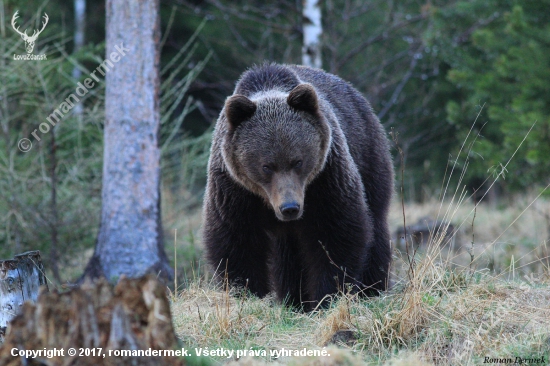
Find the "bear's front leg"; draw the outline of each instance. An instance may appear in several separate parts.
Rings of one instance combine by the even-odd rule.
[[[373,230],[372,221],[368,207],[362,197],[353,192],[361,192],[360,183],[358,176],[348,175],[349,180],[343,184],[342,179],[338,180],[338,175],[327,172],[320,176],[326,180],[319,179],[312,184],[306,197],[306,202],[301,239],[302,245],[309,255],[303,257],[304,265],[307,275],[307,282],[306,291],[308,295],[309,308],[313,310],[318,304],[325,305],[330,301],[330,296],[340,293],[344,293],[361,291],[366,287],[363,283],[363,273],[373,239]]]
[[[268,270],[267,264],[268,254],[267,237],[257,230],[252,227],[247,227],[226,223],[220,224],[219,222],[215,225],[211,225],[209,229],[204,234],[205,238],[204,242],[210,249],[208,253],[208,260],[211,266],[216,270],[216,274],[219,279],[223,281],[228,280],[229,284],[248,289],[254,294],[261,297],[265,296],[270,292]]]
[[[350,246],[334,237],[332,243],[330,239],[323,241],[318,239],[317,243],[309,243],[311,255],[307,258],[306,265],[307,270],[305,292],[306,300],[304,307],[308,312],[319,306],[326,307],[335,295],[346,293],[355,293],[361,289],[361,270],[364,259],[364,251],[358,248],[348,251],[345,248]]]
[[[272,258],[270,262],[271,274],[271,281],[278,298],[282,302],[297,309],[302,308],[302,302],[308,298],[307,294],[302,293],[306,286],[304,275],[304,270],[302,260],[305,253],[300,252],[299,242],[294,234],[287,233],[279,233],[279,236],[274,235],[273,243]]]
[[[248,289],[254,294],[261,297],[267,295],[270,291],[268,268],[268,258],[270,253],[269,240],[262,222],[262,204],[256,197],[227,181],[227,177],[223,176],[216,181],[210,180],[205,200],[203,241],[207,250],[207,258],[210,265],[216,272],[216,276],[222,281],[228,280],[229,284]]]

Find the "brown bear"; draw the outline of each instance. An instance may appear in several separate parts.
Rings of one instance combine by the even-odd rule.
[[[290,305],[310,310],[327,303],[330,295],[351,290],[373,295],[387,288],[391,255],[387,216],[393,189],[393,168],[386,134],[366,99],[347,82],[322,70],[290,65],[266,64],[249,69],[242,75],[232,96],[228,98],[216,124],[211,150],[204,206],[203,238],[208,260],[219,276],[262,297],[274,290],[278,298]]]

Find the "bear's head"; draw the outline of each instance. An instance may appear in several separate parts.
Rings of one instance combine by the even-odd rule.
[[[309,84],[300,84],[288,93],[276,91],[259,92],[249,97],[241,95],[233,95],[227,99],[222,116],[226,122],[226,131],[222,144],[222,154],[225,165],[233,179],[250,191],[260,196],[270,205],[278,219],[282,221],[296,220],[302,217],[306,188],[323,168],[327,159],[331,138],[331,130],[314,87]]]

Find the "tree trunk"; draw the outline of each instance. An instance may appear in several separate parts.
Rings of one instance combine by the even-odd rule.
[[[0,260],[0,344],[3,343],[5,331],[8,324],[20,311],[25,301],[36,302],[39,292],[39,287],[44,285],[47,291],[47,285],[43,267],[39,251],[32,251],[17,255],[11,260]]]
[[[74,39],[74,43],[73,54],[77,52],[81,49],[84,44],[85,36],[86,16],[86,0],[74,0],[74,18],[75,24]],[[78,116],[82,116],[83,110],[82,103],[78,103],[74,105],[73,113]],[[72,72],[72,76],[75,80],[79,80],[81,76],[81,69],[74,65]]]
[[[158,139],[160,122],[159,109],[159,27],[159,0],[132,1],[128,0],[107,0],[106,56],[113,61],[106,77],[106,118],[104,132],[104,154],[101,222],[95,252],[87,267],[84,275],[94,278],[104,275],[109,281],[115,281],[123,274],[130,277],[139,277],[150,271],[164,279],[171,279],[172,273],[163,246],[160,204],[160,154]]]
[[[303,65],[318,68],[322,68],[321,49],[321,37],[322,33],[321,14],[320,0],[303,0],[303,42],[302,61]]]

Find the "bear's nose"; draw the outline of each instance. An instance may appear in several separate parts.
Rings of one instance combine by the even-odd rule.
[[[300,205],[296,202],[288,202],[284,203],[279,207],[280,211],[284,217],[286,219],[290,219],[295,218],[298,214],[300,209]]]

